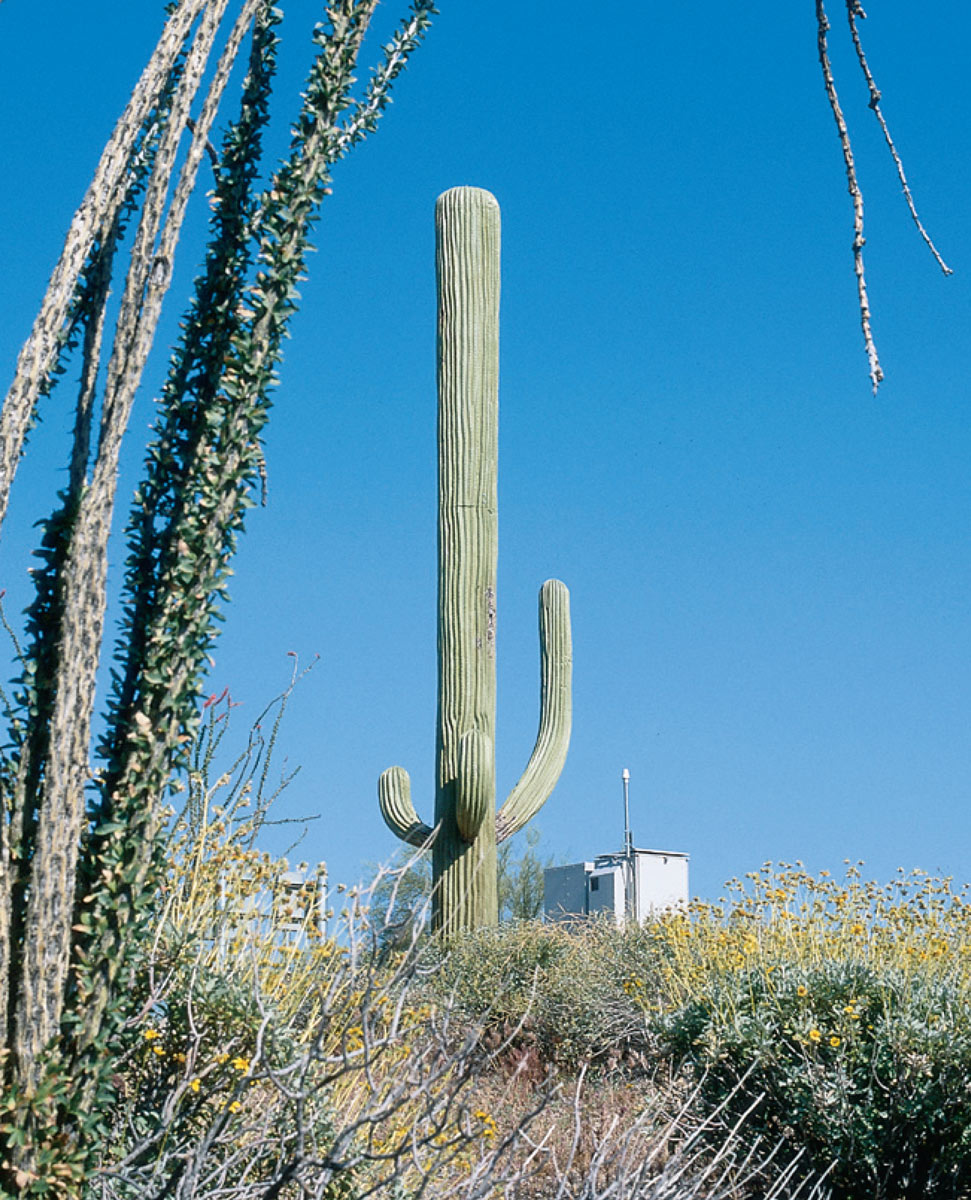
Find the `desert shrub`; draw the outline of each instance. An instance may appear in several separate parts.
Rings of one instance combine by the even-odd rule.
[[[520,922],[463,934],[445,946],[428,946],[427,958],[436,965],[430,975],[433,994],[450,997],[469,1020],[483,1020],[491,1030],[533,1047],[542,1063],[563,1071],[573,1071],[582,1063],[608,1068],[639,1063],[648,1047],[648,1031],[643,998],[656,981],[660,951],[652,930],[620,931],[605,921],[591,921],[575,925]]]
[[[708,1109],[728,1102],[740,1111],[758,1095],[764,1099],[745,1125],[745,1136],[781,1137],[805,1150],[806,1166],[830,1170],[827,1182],[835,1197],[958,1198],[971,1194],[971,980],[966,899],[946,882],[917,873],[885,887],[864,882],[852,866],[845,880],[813,879],[797,867],[752,874],[747,887],[736,882],[726,906],[697,905],[692,913],[667,919],[658,930],[669,946],[661,973],[663,1001],[652,1022],[662,1052],[696,1076],[699,1102]]]
[[[887,969],[879,973],[861,964],[834,962],[806,971],[784,965],[769,973],[760,967],[741,970],[714,982],[705,994],[657,1021],[668,1053],[696,1068],[701,1099],[712,1107],[722,1103],[745,1078],[731,1102],[740,1111],[759,1093],[766,1098],[746,1127],[747,1135],[781,1136],[807,1150],[807,1161],[820,1169],[833,1164],[828,1182],[837,1197],[957,1197],[968,1194],[967,1166],[971,1163],[971,1013],[967,1000],[947,985]]]
[[[85,1200],[318,1196],[319,1200],[507,1195],[536,1200],[560,1193],[596,1200],[617,1194],[632,1200],[749,1200],[817,1195],[799,1162],[800,1148],[741,1134],[733,1096],[703,1112],[683,1079],[620,1061],[617,1047],[643,1045],[652,1011],[672,949],[657,928],[623,933],[600,923],[576,930],[523,923],[468,936],[445,949],[416,931],[411,945],[388,952],[366,894],[345,893],[330,937],[320,932],[309,893],[282,914],[290,941],[261,903],[287,865],[251,845],[252,824],[265,816],[258,786],[247,788],[245,771],[225,771],[211,783],[209,759],[189,781],[190,805],[176,826],[153,954],[139,984],[138,1016],[130,1021],[101,1163]],[[304,920],[304,936],[292,937],[293,916]],[[600,1072],[576,1064],[599,1055]],[[559,1068],[558,1081],[547,1075],[545,1057]],[[522,1070],[535,1048],[539,1070]],[[219,710],[210,715],[210,731],[218,730]]]
[[[317,871],[295,892],[280,892],[287,865],[255,846],[274,790],[266,766],[276,720],[259,721],[243,756],[220,774],[215,755],[231,702],[226,698],[207,709],[209,745],[194,756],[184,815],[175,823],[156,931],[118,1074],[102,1165],[87,1200],[312,1194],[324,1200],[505,1195],[535,1200],[557,1194],[633,1200],[759,1200],[831,1195],[838,1200],[956,1200],[967,1195],[966,1165],[971,1159],[971,970],[968,905],[948,882],[912,875],[884,888],[863,881],[854,867],[841,882],[793,868],[760,871],[728,889],[731,899],[666,915],[642,927],[619,930],[601,920],[572,925],[517,922],[442,941],[422,936],[420,912],[405,942],[388,942],[384,909],[366,893],[345,893],[329,936],[322,925]]]
[[[120,1200],[157,1195],[209,1195],[218,1186],[231,1196],[236,1177],[249,1177],[250,1186],[273,1184],[297,1134],[317,1144],[332,1142],[339,1132],[332,1099],[324,1089],[317,1094],[287,1096],[273,1082],[293,1069],[320,1008],[316,984],[328,974],[320,968],[338,955],[334,943],[321,936],[319,871],[306,871],[305,887],[288,887],[289,863],[257,849],[256,839],[267,820],[269,806],[289,778],[270,779],[276,736],[297,676],[296,667],[289,687],[258,716],[242,749],[227,761],[225,744],[233,703],[227,691],[205,703],[203,725],[178,784],[184,799],[183,811],[172,816],[151,949],[134,980],[133,1015],[125,1025],[113,1103],[105,1110],[101,1162],[90,1195]],[[322,1198],[337,1200],[350,1193],[356,1173],[349,1169],[323,1181]],[[278,1126],[270,1133],[264,1119],[270,1113]]]

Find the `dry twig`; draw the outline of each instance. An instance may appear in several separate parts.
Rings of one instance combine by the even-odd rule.
[[[861,0],[847,0],[847,15],[856,54],[868,86],[870,97],[869,106],[876,116],[893,159],[904,196],[913,221],[925,243],[945,275],[954,273],[944,261],[919,218],[910,188],[905,175],[903,164],[880,106],[881,94],[877,87],[864,52],[856,18],[866,19]]]
[[[870,379],[875,393],[884,377],[872,332],[863,256],[864,239],[864,213],[863,198],[857,177],[853,153],[848,129],[838,97],[827,45],[827,36],[830,26],[822,0],[816,0],[818,54],[827,95],[836,123],[845,166],[848,188],[853,202],[854,226],[853,253],[861,322],[869,365]]]
[[[825,9],[824,0],[816,0],[817,34],[817,48],[827,96],[837,127],[854,214],[854,237],[852,245],[861,323],[869,366],[870,379],[875,393],[884,377],[872,331],[863,253],[865,243],[863,194],[859,184],[848,126],[839,101],[827,43],[827,35],[831,27]],[[881,94],[877,87],[863,48],[857,20],[867,17],[860,0],[844,0],[850,32],[857,58],[866,80],[870,95],[869,106],[876,116],[891,154],[911,217],[919,232],[944,274],[952,273],[933,243],[919,218],[901,159],[880,106]]]

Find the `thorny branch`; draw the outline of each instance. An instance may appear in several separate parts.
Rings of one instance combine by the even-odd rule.
[[[822,71],[826,93],[837,127],[854,214],[854,237],[852,245],[861,323],[874,395],[884,377],[872,331],[863,252],[865,243],[863,194],[858,180],[849,131],[838,96],[828,48],[827,35],[831,28],[825,9],[824,0],[816,0],[818,58]],[[937,250],[919,219],[899,154],[880,106],[881,94],[877,87],[862,45],[857,19],[866,19],[861,0],[844,0],[853,45],[870,93],[869,106],[876,116],[893,159],[910,214],[921,236],[945,274],[952,273]]]
[[[952,270],[944,261],[919,218],[913,198],[904,171],[903,164],[880,106],[881,94],[876,85],[864,52],[856,18],[866,19],[866,15],[859,0],[847,0],[847,14],[855,51],[866,80],[870,95],[869,106],[877,118],[889,150],[893,158],[903,193],[913,220],[922,238],[945,275],[953,274]]]
[[[875,394],[884,376],[871,330],[871,314],[868,299],[863,255],[864,239],[864,209],[862,192],[859,185],[848,128],[839,102],[827,46],[827,36],[830,26],[822,0],[816,0],[818,54],[827,95],[836,123],[845,166],[848,188],[852,199],[854,216],[854,237],[852,246],[862,329],[868,358],[870,379]]]
[[[124,200],[123,180],[129,171],[131,148],[139,129],[144,126],[192,26],[205,6],[203,0],[188,0],[173,13],[155,51],[136,86],[129,103],[107,145],[90,186],[72,222],[60,260],[54,270],[41,309],[18,360],[15,378],[4,401],[0,423],[0,522],[6,511],[10,487],[38,398],[50,381],[49,375],[58,346],[58,337],[67,316],[74,286],[86,257],[114,220]]]

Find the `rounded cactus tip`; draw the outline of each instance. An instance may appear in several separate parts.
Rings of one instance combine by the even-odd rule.
[[[569,592],[567,586],[561,581],[557,579],[548,579],[542,585],[540,590],[542,597],[550,597],[554,596],[563,597],[569,597]]]
[[[438,197],[435,205],[440,206],[453,202],[463,202],[468,203],[477,201],[484,206],[498,208],[498,201],[492,193],[485,189],[472,186],[460,185],[447,190]]]

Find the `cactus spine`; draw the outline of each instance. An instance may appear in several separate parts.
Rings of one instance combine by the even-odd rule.
[[[378,801],[385,821],[400,838],[415,846],[433,845],[433,926],[445,934],[498,921],[496,845],[523,827],[547,800],[563,768],[570,736],[572,659],[568,591],[560,581],[548,580],[540,590],[541,710],[537,742],[524,774],[499,812],[495,812],[495,769],[498,360],[500,213],[495,197],[481,189],[462,187],[445,191],[436,204],[436,257],[438,296],[439,595],[438,600],[438,647],[439,665],[435,822],[431,828],[419,819],[411,801],[409,775],[398,766],[381,774]]]

